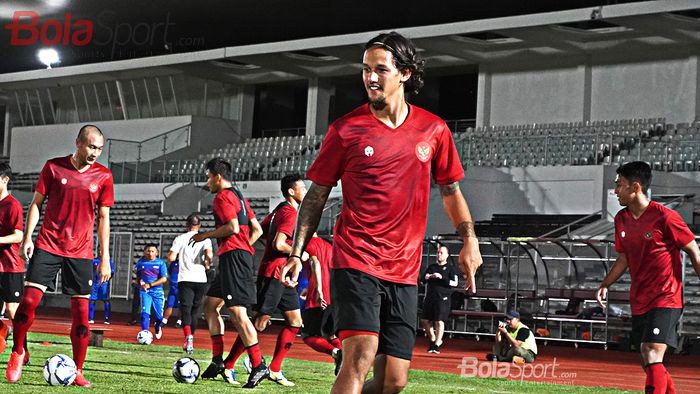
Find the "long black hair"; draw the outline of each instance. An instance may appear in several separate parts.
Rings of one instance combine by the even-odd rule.
[[[382,33],[368,41],[365,46],[365,50],[375,47],[380,47],[385,49],[392,53],[395,65],[400,71],[411,70],[411,76],[405,83],[405,91],[406,95],[417,94],[424,84],[423,78],[425,61],[417,57],[415,46],[409,39],[394,31],[387,33]]]

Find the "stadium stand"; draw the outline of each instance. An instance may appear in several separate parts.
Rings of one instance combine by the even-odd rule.
[[[647,161],[656,171],[679,172],[700,170],[700,121],[689,123],[666,124],[664,118],[647,118],[598,121],[478,127],[467,127],[468,122],[459,120],[447,122],[453,127],[453,136],[465,166],[483,166],[506,167],[584,165],[616,165],[635,160]],[[320,149],[324,135],[252,138],[239,143],[226,145],[188,160],[155,160],[143,163],[110,162],[117,183],[150,182],[205,182],[204,165],[211,158],[220,156],[232,162],[236,181],[277,180],[289,172],[305,173]],[[147,173],[142,176],[123,175],[123,171],[132,171],[137,165]],[[33,174],[23,174],[20,183],[29,183],[34,179]]]

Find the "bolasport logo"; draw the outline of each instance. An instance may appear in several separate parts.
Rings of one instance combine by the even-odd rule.
[[[119,19],[119,15],[113,11],[106,10],[102,12],[94,19],[82,19],[69,12],[64,13],[60,19],[43,18],[36,11],[14,11],[11,23],[4,24],[4,29],[10,32],[9,45],[14,46],[30,46],[40,44],[47,46],[68,46],[83,47],[90,44],[98,46],[109,46],[111,58],[123,49],[139,47],[150,48],[161,45],[167,50],[177,46],[184,47],[196,47],[205,45],[203,37],[181,37],[173,42],[169,36],[172,29],[176,24],[172,21],[170,12],[165,13],[160,21],[128,22]]]

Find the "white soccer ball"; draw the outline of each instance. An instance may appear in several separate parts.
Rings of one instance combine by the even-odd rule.
[[[144,345],[150,345],[153,341],[153,334],[148,330],[143,330],[138,333],[136,338],[138,343]]]
[[[199,365],[195,359],[188,357],[184,357],[177,360],[173,365],[172,374],[176,381],[180,383],[184,383],[193,384],[198,378],[200,373],[200,369]]]
[[[46,360],[43,371],[44,377],[47,383],[53,386],[67,386],[72,384],[76,378],[77,368],[74,360],[66,355],[61,354],[57,354]]]

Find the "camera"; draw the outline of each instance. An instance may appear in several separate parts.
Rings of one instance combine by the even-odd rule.
[[[500,328],[507,328],[508,326],[508,322],[506,321],[499,321],[498,324]]]

